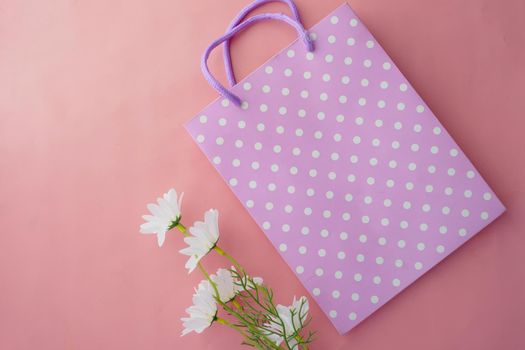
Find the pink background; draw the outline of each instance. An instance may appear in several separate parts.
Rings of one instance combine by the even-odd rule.
[[[217,96],[200,75],[199,58],[206,45],[219,34],[247,1],[179,0],[82,1],[58,0],[53,2],[4,0],[0,2],[0,242],[0,349],[240,349],[238,336],[231,331],[215,325],[203,335],[180,338],[180,318],[191,301],[192,285],[201,280],[197,273],[188,276],[183,266],[185,258],[176,252],[184,246],[175,234],[168,237],[166,246],[159,250],[154,238],[137,234],[145,205],[172,185],[186,192],[184,211],[187,224],[211,206],[221,210],[222,245],[249,269],[275,287],[278,300],[288,304],[293,296],[307,293],[181,126]],[[480,0],[352,0],[350,4],[442,122],[508,208],[507,213],[348,334],[340,337],[317,306],[312,304],[313,328],[319,331],[315,349],[525,349],[524,320],[525,304],[524,233],[525,225],[525,45],[525,3],[521,0],[490,1]],[[267,23],[251,29],[234,43],[234,59],[238,74],[244,76],[294,39],[294,33],[284,26]],[[338,6],[341,0],[297,0],[305,25],[311,26]],[[215,73],[221,71],[221,58],[216,53],[210,62]],[[205,261],[211,270],[222,261],[214,258]],[[281,4],[265,8],[286,11]]]

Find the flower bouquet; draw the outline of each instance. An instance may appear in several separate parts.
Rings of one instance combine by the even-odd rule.
[[[151,214],[142,216],[146,222],[141,225],[140,232],[146,234],[156,234],[159,247],[163,245],[167,232],[176,229],[184,236],[184,241],[188,246],[179,252],[189,257],[185,265],[190,273],[198,268],[205,278],[198,285],[193,296],[193,305],[186,309],[188,316],[181,319],[183,323],[182,337],[190,332],[201,333],[215,323],[232,328],[243,337],[243,344],[260,349],[307,349],[313,338],[313,331],[306,332],[305,328],[310,321],[308,316],[309,306],[307,297],[294,298],[290,307],[275,303],[273,291],[263,283],[262,278],[250,276],[238,262],[218,245],[219,235],[218,210],[210,209],[204,215],[204,221],[197,221],[188,230],[182,222],[181,205],[183,194],[179,197],[175,189],[171,189],[157,200],[157,204],[148,204],[147,208]],[[200,261],[212,251],[227,259],[230,268],[219,268],[215,274],[209,274]]]

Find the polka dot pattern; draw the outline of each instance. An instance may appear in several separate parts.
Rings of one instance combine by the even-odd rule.
[[[316,46],[314,53],[306,53],[301,41],[295,42],[231,89],[244,101],[241,109],[222,97],[218,99],[187,124],[188,131],[230,187],[340,332],[348,331],[470,238],[503,212],[503,206],[470,162],[366,28],[348,6],[342,6],[310,30]]]

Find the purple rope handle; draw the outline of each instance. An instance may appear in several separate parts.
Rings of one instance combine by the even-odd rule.
[[[248,14],[252,11],[265,4],[275,2],[280,2],[288,5],[292,13],[293,18],[298,22],[301,23],[300,15],[297,8],[295,4],[292,0],[256,0],[251,4],[242,9],[235,19],[231,22],[226,32],[227,33],[244,20]],[[233,68],[231,55],[230,48],[230,38],[224,42],[223,59],[227,76],[230,86],[233,86],[237,84]]]
[[[277,20],[282,21],[294,27],[305,44],[309,52],[314,51],[314,45],[306,29],[298,22],[283,14],[277,13],[268,13],[253,16],[249,18],[235,27],[230,31],[212,42],[205,51],[201,60],[201,69],[205,78],[214,89],[237,106],[241,106],[242,102],[240,98],[222,85],[210,72],[207,62],[212,50],[241,31],[245,29],[256,22],[266,20]]]

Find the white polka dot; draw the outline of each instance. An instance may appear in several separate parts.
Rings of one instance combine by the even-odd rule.
[[[376,304],[380,301],[379,300],[378,296],[373,295],[370,299],[371,303]]]
[[[417,248],[419,251],[423,251],[425,248],[425,244],[421,242],[417,244]]]
[[[204,124],[207,123],[208,119],[206,115],[201,115],[199,118],[200,123]]]
[[[296,271],[298,274],[302,274],[304,271],[304,267],[300,265],[296,267]]]
[[[359,237],[359,241],[362,243],[366,243],[367,241],[367,236],[365,234],[361,234]]]
[[[261,104],[259,108],[261,112],[267,112],[268,110],[268,106],[265,104]]]
[[[405,105],[404,103],[400,102],[399,102],[396,107],[398,109],[396,110],[402,111],[404,110],[406,106]]]
[[[232,186],[236,186],[238,184],[238,180],[236,178],[233,178],[229,179],[229,184]]]
[[[383,89],[387,89],[389,85],[387,81],[382,81],[380,84],[380,88]]]
[[[303,74],[303,76],[306,80],[311,79],[312,75],[310,71],[305,71]]]
[[[272,66],[268,66],[265,68],[265,72],[268,74],[272,74],[273,72],[273,68]]]
[[[369,59],[365,59],[363,62],[363,66],[366,68],[370,68],[372,65],[372,61]]]
[[[374,42],[372,40],[368,40],[366,43],[366,47],[369,48],[373,48],[374,46]]]
[[[219,164],[221,163],[221,158],[219,156],[215,156],[213,159],[213,163],[218,165]]]
[[[380,265],[384,264],[384,258],[382,257],[377,257],[376,260],[376,264]]]
[[[491,200],[492,198],[492,194],[488,192],[485,192],[483,195],[483,199],[487,201]]]
[[[406,246],[406,242],[403,240],[399,240],[397,243],[398,247],[400,248],[404,248]]]
[[[351,19],[349,23],[351,25],[349,26],[355,27],[359,24],[358,23],[357,19],[353,18],[354,19]]]
[[[304,99],[308,98],[309,96],[309,92],[307,90],[303,90],[300,92],[300,96]]]
[[[321,292],[319,288],[314,288],[312,291],[312,292],[315,296],[319,296]]]
[[[318,250],[318,255],[321,257],[325,257],[326,255],[326,250],[321,248],[321,249]]]
[[[365,78],[366,79],[362,79],[361,81],[361,85],[364,87],[367,87],[369,84],[369,80]]]
[[[324,274],[324,270],[322,268],[318,268],[315,270],[315,274],[320,277],[321,276]]]
[[[396,278],[392,280],[392,285],[395,287],[399,287],[401,283],[399,279]]]
[[[343,240],[343,241],[348,239],[348,234],[345,232],[341,232],[339,236],[340,239]]]
[[[439,228],[439,232],[442,234],[446,234],[448,230],[449,229],[445,226],[440,226]]]
[[[436,248],[436,252],[441,254],[444,253],[445,249],[446,248],[442,245],[438,245]]]
[[[350,81],[350,78],[347,76],[343,76],[341,79],[341,83],[345,85],[348,85]]]
[[[334,277],[337,279],[341,279],[343,277],[343,273],[341,271],[337,271],[334,273]]]
[[[253,85],[249,82],[245,82],[244,84],[243,82],[243,88],[246,92],[247,91],[251,90],[252,86]]]
[[[304,209],[304,214],[308,216],[312,214],[312,209],[308,207]]]
[[[404,264],[403,260],[399,259],[396,259],[394,263],[397,268],[401,268]]]
[[[357,282],[360,282],[362,279],[362,275],[359,273],[355,273],[353,277],[355,278],[353,279]]]
[[[205,139],[204,135],[200,134],[198,135],[197,135],[196,139],[198,143],[202,143],[206,140]]]
[[[330,44],[334,44],[336,41],[337,40],[335,36],[334,35],[330,35],[327,40]]]
[[[290,94],[290,90],[287,88],[282,88],[281,90],[281,94],[284,96],[288,96]]]
[[[314,56],[315,55],[311,52],[307,52],[306,55],[306,59],[310,61],[313,60]]]
[[[423,113],[425,109],[423,105],[419,105],[417,106],[416,107],[416,112],[419,113]]]
[[[247,200],[246,202],[246,206],[249,208],[253,208],[254,206],[254,201],[252,200]]]
[[[386,238],[384,237],[380,237],[378,240],[378,244],[381,246],[385,246],[387,242]]]
[[[482,220],[486,220],[490,217],[489,216],[488,212],[485,211],[481,213],[480,216]]]
[[[414,264],[414,268],[417,270],[421,270],[423,268],[423,264],[421,262],[417,262]]]
[[[354,301],[358,301],[360,297],[358,293],[355,292],[351,294],[351,299]]]
[[[293,73],[293,70],[289,68],[288,68],[284,70],[284,75],[287,77],[291,77]]]
[[[321,93],[319,98],[320,98],[321,101],[327,101],[328,99],[328,94],[324,92],[322,93]]]
[[[289,58],[293,58],[295,55],[295,51],[291,49],[287,51],[287,55]]]
[[[269,85],[265,85],[262,87],[262,91],[265,93],[269,93],[271,91],[271,87]]]
[[[349,37],[346,42],[348,46],[354,46],[356,42],[354,38],[353,37]]]
[[[230,103],[231,102],[227,99],[223,99],[221,102],[221,105],[224,107],[228,107]]]
[[[404,92],[407,91],[408,88],[407,84],[403,83],[399,86],[400,91]]]
[[[340,296],[340,292],[338,290],[334,290],[333,292],[332,290],[332,296],[334,299],[338,299]]]
[[[339,22],[339,18],[337,16],[333,16],[330,18],[330,22],[333,24],[337,24]]]
[[[337,255],[338,259],[342,260],[345,259],[346,255],[345,252],[341,251],[337,253]]]
[[[348,100],[347,96],[341,95],[339,98],[339,102],[342,104],[346,104]]]
[[[242,120],[238,122],[238,128],[243,129],[246,127],[246,122]]]
[[[225,126],[227,124],[227,120],[225,118],[221,118],[218,120],[218,124],[221,126]]]
[[[405,229],[409,227],[407,226],[409,226],[407,221],[406,220],[402,220],[401,222],[400,220],[400,228]]]
[[[262,225],[265,230],[266,228],[266,230],[271,228],[271,226],[270,222],[266,221],[262,223]]]
[[[454,148],[449,151],[450,156],[455,157],[459,154],[459,151],[456,149]]]
[[[348,316],[349,319],[353,321],[357,319],[357,314],[355,312],[351,312]]]
[[[382,280],[380,276],[374,276],[373,279],[373,283],[377,285],[381,284]]]
[[[325,56],[325,60],[328,64],[329,63],[333,62],[334,57],[332,56],[334,55],[328,54]]]

